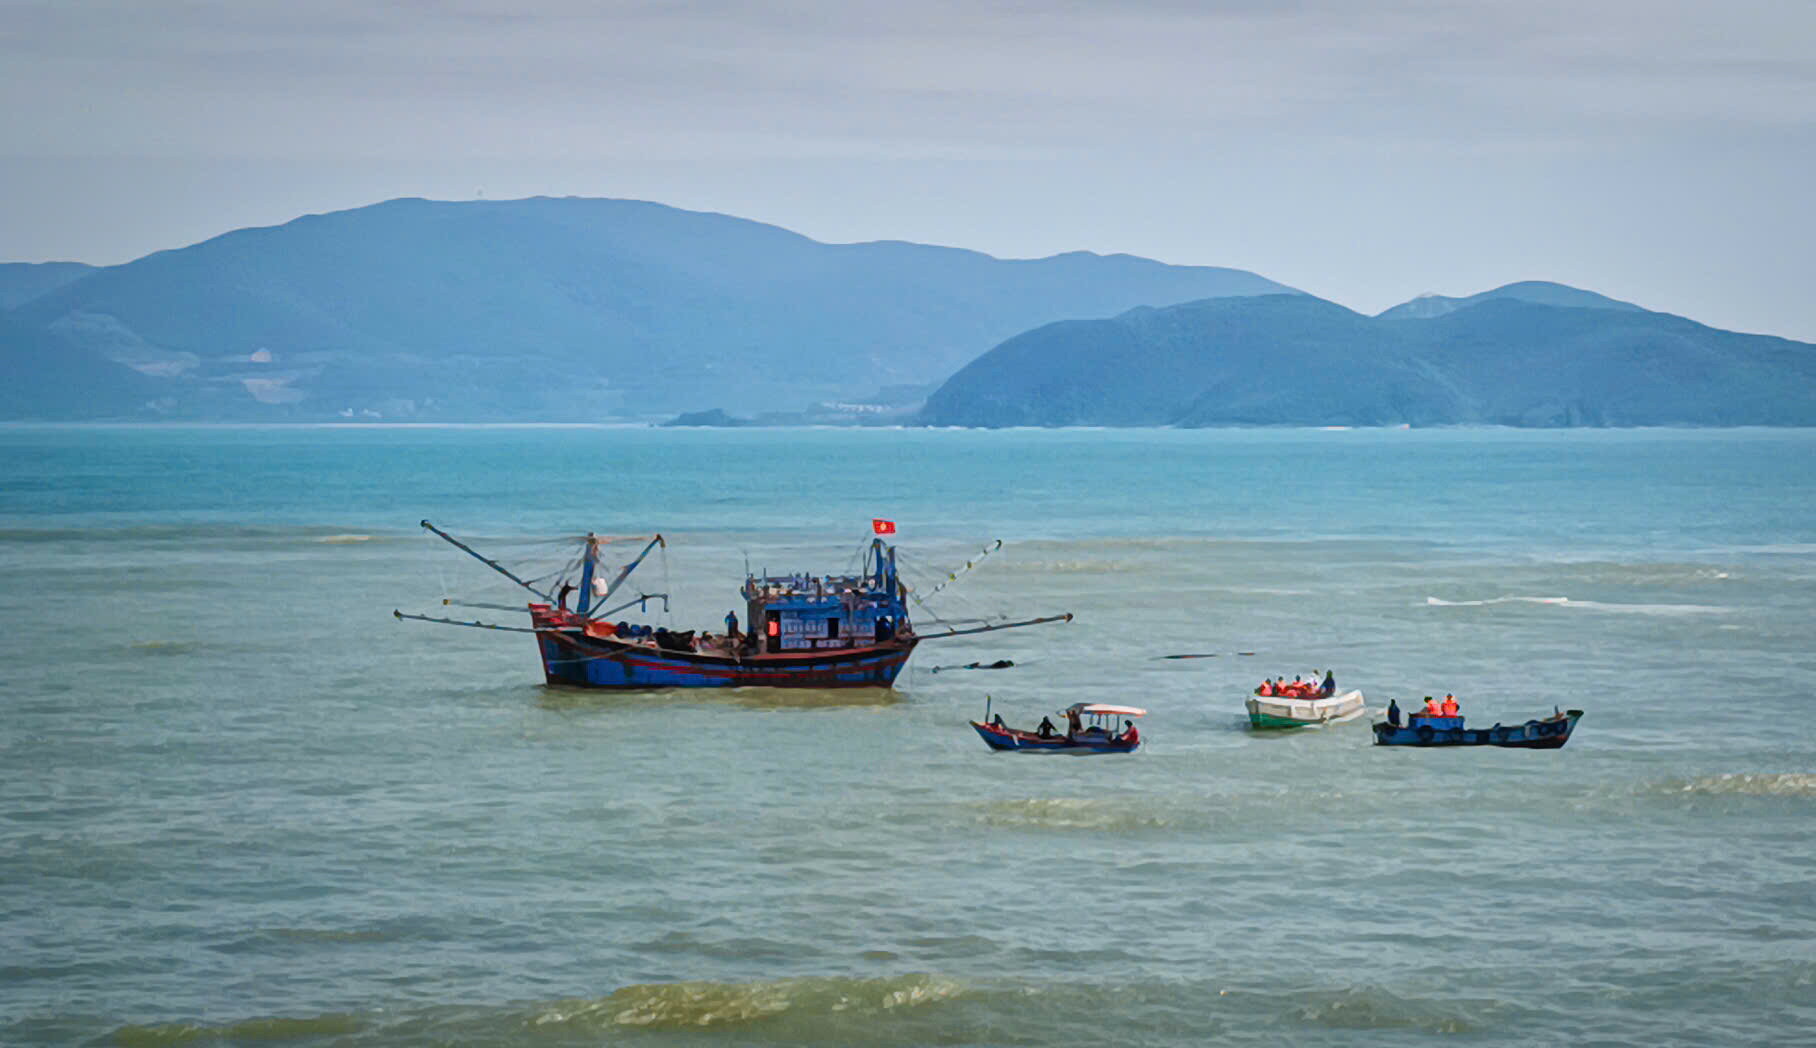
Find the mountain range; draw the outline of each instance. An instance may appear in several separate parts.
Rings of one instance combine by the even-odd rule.
[[[1002,260],[972,251],[897,242],[830,245],[761,222],[629,200],[538,198],[514,201],[435,202],[405,199],[233,233],[110,268],[2,267],[0,293],[19,299],[0,338],[0,368],[20,382],[8,417],[115,417],[120,402],[64,380],[72,364],[110,391],[153,387],[129,416],[183,419],[607,420],[713,407],[747,411],[798,409],[815,400],[859,399],[887,385],[934,385],[1003,339],[1054,318],[1103,316],[1140,305],[1293,290],[1248,272],[1080,252],[1033,260]]]
[[[1128,426],[1490,424],[1518,426],[1816,425],[1816,346],[1779,338],[1722,331],[1562,285],[1528,282],[1438,304],[1420,298],[1371,318],[1310,295],[1265,295],[1132,310],[1110,319],[1055,322],[1011,338],[965,367],[930,396],[920,418],[926,424],[974,426]]]
[[[232,233],[109,268],[67,263],[0,265],[0,420],[399,421],[656,421],[725,425],[743,420],[990,426],[1430,425],[1816,425],[1816,346],[1729,332],[1562,284],[1528,280],[1465,297],[1423,296],[1369,317],[1241,269],[1174,266],[1131,256],[1078,252],[1025,261],[898,241],[830,245],[766,223],[632,200],[536,198],[512,201],[434,202],[409,198]]]

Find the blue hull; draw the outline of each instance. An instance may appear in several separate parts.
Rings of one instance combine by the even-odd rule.
[[[1064,735],[1042,738],[1034,734],[972,721],[969,722],[986,744],[995,750],[1027,752],[1114,753],[1129,753],[1140,747],[1140,740],[1130,743],[1117,742],[1103,736],[1093,739],[1088,736],[1070,740]]]
[[[1467,729],[1460,717],[1437,718],[1435,723],[1419,723],[1426,718],[1415,715],[1407,726],[1399,726],[1377,723],[1373,725],[1376,745],[1431,747],[1448,746],[1493,746],[1506,748],[1559,749],[1568,741],[1583,710],[1570,710],[1559,716],[1512,726],[1497,725],[1484,729]]]
[[[890,687],[918,641],[909,639],[863,648],[741,656],[662,650],[649,645],[591,636],[576,630],[539,632],[538,639],[547,684],[567,686],[622,689],[737,687],[750,686],[832,688],[855,687]]]

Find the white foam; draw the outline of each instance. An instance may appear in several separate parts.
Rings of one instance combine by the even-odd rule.
[[[1558,606],[1615,613],[1670,616],[1674,615],[1719,614],[1730,614],[1734,609],[1725,606],[1690,604],[1638,604],[1577,600],[1566,597],[1543,597],[1509,596],[1474,601],[1447,601],[1429,595],[1426,599],[1427,606],[1442,607],[1464,607],[1485,606],[1510,603],[1526,603]]]
[[[1571,603],[1567,597],[1542,597],[1508,596],[1482,600],[1464,601],[1448,601],[1428,595],[1426,602],[1428,606],[1462,607],[1467,606],[1485,606],[1509,603],[1565,604]]]

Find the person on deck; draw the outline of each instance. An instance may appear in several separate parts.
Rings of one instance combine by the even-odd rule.
[[[1257,690],[1257,694],[1263,697],[1273,697],[1274,691],[1272,681],[1268,679],[1264,680]]]
[[[735,644],[739,636],[739,620],[734,612],[729,612],[725,618],[725,635]]]
[[[1390,727],[1399,727],[1401,723],[1400,719],[1401,713],[1396,701],[1390,699],[1390,704],[1387,710],[1387,722]]]
[[[1446,697],[1440,708],[1442,716],[1453,717],[1458,716],[1460,707],[1452,694],[1447,693]]]
[[[1334,695],[1336,688],[1336,684],[1333,671],[1327,670],[1320,690],[1322,696],[1327,698]]]
[[[1056,727],[1048,717],[1044,716],[1038,727],[1037,732],[1038,736],[1043,739],[1049,739],[1053,737],[1056,731]]]
[[[567,602],[569,594],[578,587],[571,583],[564,583],[559,590],[558,601],[558,606],[561,610],[565,611],[567,607]]]
[[[1067,709],[1066,713],[1068,725],[1067,736],[1069,739],[1075,737],[1081,731],[1081,723],[1079,715],[1076,710]]]
[[[1139,740],[1139,733],[1133,724],[1132,720],[1125,720],[1125,732],[1123,733],[1121,741],[1130,744],[1136,744]]]
[[[1441,712],[1437,703],[1432,696],[1426,696],[1424,709],[1421,712],[1423,716],[1434,717],[1441,716]]]

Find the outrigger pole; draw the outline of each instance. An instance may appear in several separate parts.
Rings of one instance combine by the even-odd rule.
[[[505,626],[472,621],[466,621],[407,613],[394,609],[394,617],[400,620],[415,620],[427,622],[501,631],[530,633],[553,632],[531,628]]]
[[[944,633],[922,635],[918,639],[925,641],[1033,625],[1059,621],[1069,622],[1074,618],[1072,613],[1042,617],[1016,622],[992,625],[960,630],[948,630]]]
[[[599,619],[638,604],[644,604],[653,599],[661,599],[664,603],[664,612],[668,611],[668,593],[659,593],[657,594],[643,594],[613,608],[598,610],[590,618]]]
[[[464,543],[431,524],[427,519],[420,520],[420,526],[467,553],[550,604],[554,604],[555,600],[550,596],[519,577],[494,561],[484,556]],[[452,624],[466,625],[456,622]]]

